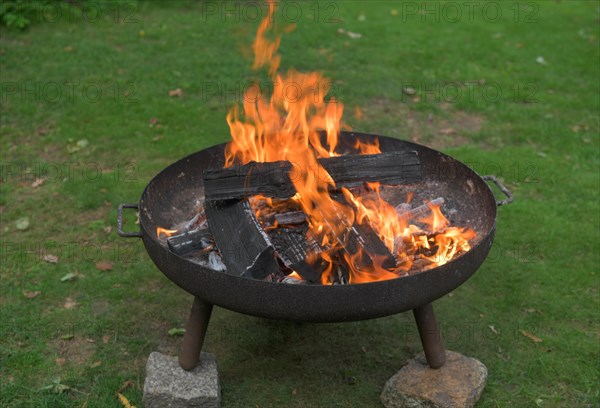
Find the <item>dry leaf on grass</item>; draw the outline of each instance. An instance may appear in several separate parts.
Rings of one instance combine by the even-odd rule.
[[[62,366],[66,363],[66,359],[64,358],[57,358],[56,357],[55,362],[57,366]]]
[[[23,291],[23,295],[27,298],[32,299],[40,295],[41,293],[41,291]]]
[[[135,406],[131,404],[127,398],[123,395],[121,393],[117,393],[119,399],[124,408],[135,408]]]
[[[65,300],[64,307],[66,309],[71,309],[78,305],[78,303],[73,300],[69,297],[68,296]]]
[[[43,257],[43,260],[49,263],[53,263],[54,264],[58,263],[58,256],[50,254],[48,254]]]
[[[169,93],[168,93],[170,97],[179,97],[183,96],[183,92],[181,88],[176,88],[178,89],[170,90]]]
[[[95,368],[101,365],[102,363],[102,362],[98,360],[98,361],[93,362],[90,367],[93,368]]]
[[[77,277],[75,273],[70,272],[65,275],[60,279],[62,283],[63,282],[71,281],[73,280]]]
[[[101,271],[105,271],[112,270],[113,268],[113,264],[105,261],[101,261],[97,263],[96,262],[95,268]]]
[[[32,188],[36,188],[40,186],[44,183],[44,179],[42,178],[38,178],[34,180],[31,185]]]
[[[521,332],[524,336],[528,338],[535,343],[539,343],[543,341],[544,340],[540,338],[527,331],[523,330],[521,330]]]

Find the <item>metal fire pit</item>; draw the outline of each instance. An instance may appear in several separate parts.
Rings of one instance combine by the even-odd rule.
[[[368,142],[378,137],[382,152],[406,149],[417,150],[423,172],[423,181],[413,189],[417,195],[421,189],[429,195],[422,198],[444,197],[447,206],[457,209],[451,220],[453,225],[470,227],[478,233],[471,243],[471,250],[436,268],[396,279],[367,283],[329,286],[315,285],[295,285],[262,281],[231,275],[206,268],[171,252],[157,237],[155,228],[173,225],[173,221],[191,219],[196,211],[194,203],[198,197],[203,197],[203,169],[223,167],[225,143],[192,154],[170,165],[153,178],[143,191],[139,204],[120,204],[118,214],[118,234],[124,237],[140,237],[154,263],[172,281],[195,297],[187,325],[179,360],[182,367],[189,370],[196,366],[205,336],[213,305],[250,315],[274,319],[313,322],[342,322],[375,318],[413,310],[428,363],[433,368],[440,368],[445,362],[445,354],[431,302],[450,292],[468,279],[484,261],[491,247],[494,236],[498,206],[512,201],[512,194],[492,176],[481,177],[465,165],[449,156],[424,146],[388,137],[349,132],[341,132],[340,148],[352,146],[357,138]],[[139,208],[140,232],[126,232],[122,230],[122,208]],[[485,180],[493,181],[507,197],[504,201],[497,201]]]

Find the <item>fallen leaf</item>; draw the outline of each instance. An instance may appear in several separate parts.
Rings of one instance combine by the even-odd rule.
[[[68,334],[63,335],[59,338],[62,340],[70,340],[74,338],[74,334],[70,333]]]
[[[439,131],[441,135],[451,135],[456,134],[456,130],[450,127],[451,128],[446,128],[442,129]]]
[[[86,338],[85,341],[89,343],[93,343],[91,344],[95,343],[95,340],[94,340],[90,338]]]
[[[58,258],[56,255],[48,254],[43,257],[43,260],[49,263],[53,263],[54,264],[58,263]]]
[[[297,394],[297,390],[295,387],[292,391],[292,395],[296,395]]]
[[[97,361],[93,362],[90,366],[91,368],[95,368],[101,365],[103,363],[100,361]]]
[[[58,378],[54,380],[52,384],[42,387],[38,389],[38,392],[47,391],[51,391],[56,394],[62,394],[62,393],[71,389],[70,387],[61,383],[61,380],[62,379]]]
[[[496,329],[493,325],[489,325],[488,327],[494,334],[498,335],[498,331]]]
[[[416,89],[415,89],[411,87],[406,87],[402,89],[402,92],[407,95],[415,95],[417,93]]]
[[[112,230],[112,226],[107,226],[103,228],[103,230],[106,234],[110,234]]]
[[[31,299],[32,299],[40,295],[41,293],[41,291],[23,291],[23,294],[26,298]]]
[[[521,43],[516,43],[515,47],[518,48],[522,48],[525,46]]]
[[[62,366],[66,363],[66,359],[64,358],[57,358],[56,357],[55,362],[57,366]]]
[[[102,341],[105,345],[106,344],[110,341],[111,336],[109,335],[103,335],[102,337]]]
[[[357,39],[362,38],[362,34],[349,31],[348,30],[346,34],[353,39]]]
[[[65,300],[64,307],[66,309],[71,309],[78,305],[78,303],[74,301],[69,297],[68,296]]]
[[[86,139],[82,139],[78,141],[77,142],[76,144],[79,149],[81,149],[85,148],[89,145],[89,141]]]
[[[106,271],[111,270],[113,269],[113,265],[111,263],[103,261],[99,261],[101,262],[96,263],[95,268],[101,271]]]
[[[158,118],[154,117],[149,120],[149,126],[151,127],[155,126],[158,122],[159,121]]]
[[[356,106],[354,111],[354,115],[358,121],[361,121],[363,117],[363,113],[360,107]]]
[[[185,333],[185,329],[183,328],[173,328],[169,330],[168,333],[171,336],[183,336]]]
[[[539,56],[536,58],[536,62],[541,65],[548,65],[547,61],[545,60],[543,56]]]
[[[528,338],[535,343],[539,343],[543,341],[544,340],[540,338],[527,331],[523,330],[521,330],[521,332],[524,336]]]
[[[23,231],[27,229],[29,227],[30,223],[29,217],[25,216],[20,218],[15,221],[15,225],[17,229]]]
[[[362,14],[360,14],[357,19],[358,21],[362,22],[366,21],[366,15]]]
[[[74,280],[76,278],[76,274],[71,272],[63,276],[60,280],[61,282],[65,282]]]
[[[131,404],[127,398],[123,395],[121,393],[117,393],[119,399],[124,408],[135,408],[135,406]]]
[[[67,46],[62,49],[66,52],[72,52],[74,48],[71,46]]]
[[[31,185],[32,188],[36,188],[40,186],[44,183],[44,179],[42,178],[38,178],[34,180]]]
[[[183,96],[183,92],[181,88],[177,88],[177,89],[172,90],[168,93],[170,97],[179,97]]]

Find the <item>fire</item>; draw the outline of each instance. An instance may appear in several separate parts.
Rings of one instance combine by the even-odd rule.
[[[156,232],[156,234],[158,238],[165,237],[169,237],[178,232],[178,230],[166,229],[167,228],[157,227]]]
[[[316,159],[341,155],[336,152],[344,108],[343,104],[333,98],[326,99],[332,83],[319,72],[303,73],[291,70],[284,74],[279,72],[281,59],[277,52],[281,38],[273,33],[275,2],[269,2],[269,13],[260,24],[252,48],[254,52],[254,70],[266,66],[275,86],[270,97],[262,96],[250,86],[245,94],[242,113],[234,106],[227,116],[232,141],[225,147],[225,167],[237,164],[245,164],[251,161],[264,162],[287,160],[294,166],[289,176],[298,193],[287,204],[275,203],[269,199],[264,200],[270,207],[290,205],[300,208],[308,217],[309,233],[315,237],[324,251],[317,256],[328,265],[321,278],[323,284],[331,284],[341,255],[350,271],[349,278],[351,284],[395,278],[409,271],[415,259],[421,259],[428,263],[423,269],[443,265],[459,252],[469,250],[469,240],[475,236],[474,230],[449,227],[449,222],[436,205],[430,205],[431,216],[416,220],[408,219],[398,214],[395,208],[381,197],[381,186],[377,183],[369,183],[367,187],[375,193],[357,197],[349,189],[342,189],[344,201],[332,196],[329,192],[336,184]],[[347,253],[345,238],[348,230],[356,224],[368,223],[398,262],[394,270],[383,268],[384,260],[374,256],[366,263],[364,257],[372,257],[359,249],[354,253]],[[354,149],[361,154],[382,153],[378,141],[366,142],[357,140]],[[302,278],[297,272],[292,272],[293,278]],[[261,210],[255,208],[257,217],[261,217]],[[167,236],[171,231],[161,229]]]

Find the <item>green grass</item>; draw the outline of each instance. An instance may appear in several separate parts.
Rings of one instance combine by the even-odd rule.
[[[181,339],[168,336],[168,329],[182,326],[192,299],[163,276],[151,263],[140,242],[116,237],[116,205],[137,200],[149,179],[166,165],[187,154],[229,139],[225,116],[236,97],[206,96],[206,84],[219,84],[230,90],[255,78],[247,51],[258,22],[202,15],[200,2],[143,2],[127,22],[115,23],[113,13],[93,23],[80,18],[35,24],[24,32],[0,29],[2,183],[1,192],[0,405],[8,407],[116,407],[116,391],[129,379],[135,384],[123,392],[135,405],[141,406],[145,361],[152,350],[177,353]],[[495,246],[489,259],[465,285],[435,303],[448,348],[479,359],[489,368],[489,380],[478,407],[594,407],[599,405],[599,343],[598,172],[600,88],[598,2],[536,2],[535,22],[525,23],[526,1],[515,21],[514,3],[504,3],[499,21],[485,21],[479,5],[471,22],[465,8],[458,24],[449,21],[455,14],[409,15],[399,2],[323,2],[316,23],[311,3],[301,3],[303,15],[294,31],[284,36],[281,49],[282,69],[320,70],[335,81],[335,95],[346,104],[345,120],[356,129],[410,139],[444,150],[481,173],[498,174],[515,194],[515,203],[499,210]],[[273,322],[215,309],[205,348],[218,357],[224,407],[378,407],[382,385],[421,348],[410,313],[364,322],[322,325]],[[72,389],[66,392],[37,391],[57,379]],[[15,221],[27,215],[31,225],[24,231],[17,230]],[[338,27],[364,35],[356,40],[337,32]],[[409,84],[417,90],[418,102],[401,91]],[[111,262],[113,270],[101,271],[94,266],[101,261]],[[183,88],[183,98],[169,98],[168,91]],[[56,265],[43,260],[47,253],[60,256]],[[536,344],[520,332],[524,330],[544,340]],[[84,138],[90,144],[75,152],[76,143]],[[78,275],[74,281],[60,282],[68,272]],[[30,186],[38,176],[46,181],[36,189]],[[362,122],[354,116],[356,106],[364,112]],[[331,10],[338,23],[324,21]],[[31,300],[23,292],[42,292]],[[65,309],[67,297],[77,305]],[[540,55],[548,64],[535,63]],[[103,94],[93,103],[96,90]],[[462,92],[454,101],[452,91]]]

